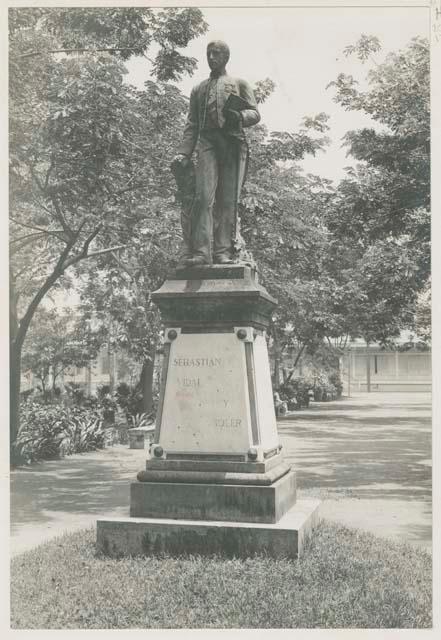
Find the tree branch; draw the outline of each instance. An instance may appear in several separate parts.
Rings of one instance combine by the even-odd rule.
[[[92,242],[98,234],[102,227],[102,224],[99,224],[88,237],[85,241],[81,250],[79,254],[75,257],[68,261],[64,267],[63,270],[72,264],[81,260],[88,257],[88,253],[89,247]],[[71,261],[74,260],[74,262]]]
[[[43,50],[38,51],[30,52],[16,56],[16,58],[27,58],[36,56],[41,55],[45,53],[66,53],[85,52],[89,52],[93,53],[98,52],[106,52],[129,51],[139,51],[139,47],[112,47],[110,48],[77,48],[65,49]],[[153,63],[149,58],[146,59]]]
[[[56,214],[56,216],[58,220],[62,226],[66,234],[70,237],[72,236],[73,231],[69,226],[66,221],[63,215],[60,207],[54,195],[51,195],[51,200],[54,206]]]
[[[303,343],[298,353],[294,363],[293,366],[293,368],[288,378],[288,382],[290,380],[298,363],[303,352],[306,346],[306,343]]]
[[[9,254],[11,258],[16,254],[22,249],[33,242],[37,237],[44,235],[40,232],[35,232],[13,240],[11,240],[11,244],[21,241],[21,244],[15,247],[10,247],[10,251]]]
[[[35,231],[35,232],[28,234],[27,234],[24,236],[18,237],[20,238],[11,239],[10,243],[12,244],[29,239],[35,237],[33,236],[43,235],[41,234],[46,232],[39,231]]]
[[[51,160],[50,165],[46,174],[45,183],[44,188],[46,192],[48,186],[50,175],[54,167],[53,157]]]
[[[46,235],[47,234],[53,234],[62,233],[63,230],[53,230],[53,231],[46,229],[37,226],[24,223],[18,220],[11,216],[10,215],[10,220],[16,224],[17,224],[25,228],[27,228]]]
[[[43,298],[57,280],[63,273],[63,266],[81,231],[86,221],[84,221],[78,230],[66,245],[58,259],[56,264],[51,274],[46,279],[30,303],[25,314],[19,323],[19,327],[14,340],[14,347],[20,350],[33,316],[39,304]]]
[[[65,269],[81,261],[81,260],[95,257],[103,255],[122,249],[126,248],[126,245],[119,245],[117,246],[111,247],[107,249],[98,250],[89,254],[83,255],[83,251],[77,256],[70,259],[66,264],[64,268]]]
[[[33,166],[29,161],[28,161],[24,163],[28,166],[32,176],[40,191],[44,194],[46,193],[44,188],[40,181],[39,177],[37,175]]]
[[[112,253],[112,256],[118,265],[130,278],[131,280],[135,279],[133,275],[125,265],[120,261],[119,257]]]

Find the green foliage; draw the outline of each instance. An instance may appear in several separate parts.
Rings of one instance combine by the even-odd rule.
[[[264,79],[264,80],[256,82],[254,88],[254,93],[256,100],[258,104],[262,103],[272,94],[276,87],[275,83],[269,78]]]
[[[71,381],[67,381],[64,386],[67,396],[72,403],[78,405],[83,405],[86,399],[84,386],[80,383],[75,382]]]
[[[31,371],[38,379],[43,392],[46,391],[50,378],[54,392],[57,379],[68,367],[74,365],[80,367],[87,365],[97,354],[98,346],[90,331],[81,331],[77,328],[73,328],[69,314],[60,315],[55,309],[48,310],[40,306],[34,316],[25,340],[22,361],[23,369]]]
[[[242,233],[259,267],[261,280],[274,297],[278,298],[279,305],[274,316],[271,331],[273,339],[280,338],[281,344],[275,348],[276,355],[286,344],[283,338],[285,327],[289,324],[293,327],[301,344],[319,344],[328,330],[325,319],[333,318],[333,308],[328,306],[334,300],[332,283],[323,274],[323,257],[330,237],[325,226],[323,212],[333,194],[331,183],[316,176],[304,175],[296,163],[307,155],[324,151],[329,141],[326,134],[329,129],[327,114],[320,113],[316,116],[304,118],[296,132],[273,132],[269,134],[264,126],[253,127],[249,134],[250,152],[250,165],[239,208],[240,212]]]
[[[97,413],[83,408],[75,407],[68,409],[58,405],[43,405],[33,402],[27,402],[22,406],[21,427],[14,446],[21,460],[26,463],[31,463],[39,460],[56,458],[66,455],[94,450],[105,446],[106,436],[100,417]]]
[[[360,215],[364,216],[364,222],[369,224],[372,214],[374,219],[366,231],[367,238],[376,230],[376,236],[390,234],[397,236],[416,233],[413,211],[423,210],[427,213],[423,221],[426,231],[423,238],[419,229],[419,240],[429,238],[429,217],[427,211],[430,206],[430,88],[429,46],[426,40],[415,37],[404,51],[389,54],[383,63],[368,71],[369,88],[363,92],[356,89],[354,79],[351,98],[346,97],[339,81],[330,84],[336,88],[335,101],[349,110],[362,110],[384,127],[380,130],[368,129],[348,132],[345,138],[349,153],[357,160],[367,163],[367,167],[358,166],[357,173],[351,173],[342,186],[347,189],[346,196],[350,196],[349,189],[353,188],[353,194],[347,201],[346,210],[352,205],[353,221],[351,225],[347,215],[340,221],[338,230],[342,233],[360,220]]]
[[[280,386],[279,391],[281,399],[288,401],[288,409],[299,409],[302,407],[308,407],[310,400],[310,392],[312,391],[314,384],[312,377],[302,376],[293,376],[288,383],[285,383]]]
[[[131,425],[131,428],[142,428],[146,427],[151,424],[151,419],[149,422],[149,416],[145,413],[139,413],[141,414],[131,415],[129,417]]]
[[[246,559],[197,556],[116,558],[97,557],[95,546],[96,528],[65,535],[14,558],[11,565],[11,628],[16,629],[91,629],[215,628],[220,629],[340,629],[389,629],[430,628],[432,624],[432,558],[427,552],[335,524],[323,522],[315,529],[300,560],[274,559],[261,556]]]
[[[196,65],[196,61],[179,53],[177,49],[186,47],[192,39],[206,32],[208,26],[203,19],[202,12],[197,8],[175,8],[160,10],[137,7],[124,8],[120,7],[23,9],[9,9],[9,27],[12,35],[25,28],[39,28],[52,36],[56,42],[59,49],[76,50],[86,49],[90,51],[106,49],[112,54],[126,61],[133,55],[145,55],[154,42],[160,47],[154,62],[154,69],[158,78],[164,80],[179,80],[184,73],[193,73]],[[45,53],[35,47],[26,52],[25,57]]]
[[[330,252],[338,259],[338,269],[335,273],[337,283],[346,294],[345,314],[351,321],[347,331],[354,336],[362,335],[368,342],[377,341],[384,344],[390,339],[398,336],[402,330],[413,326],[419,293],[425,288],[430,271],[430,121],[429,103],[430,90],[428,41],[415,37],[403,51],[389,54],[381,64],[375,64],[367,73],[368,88],[361,92],[354,78],[342,75],[331,84],[336,91],[335,100],[347,110],[363,111],[374,119],[381,127],[348,132],[345,137],[348,153],[361,164],[347,169],[347,177],[342,180],[325,214],[326,225],[336,240]],[[356,54],[363,62],[379,49],[378,38],[363,36],[357,44],[346,49],[347,54]]]
[[[352,54],[356,54],[361,61],[363,62],[370,58],[372,54],[377,52],[381,50],[381,45],[379,39],[375,36],[369,36],[362,34],[358,41],[356,45],[350,45],[344,48],[344,53],[347,57]]]
[[[151,253],[164,253],[157,263],[167,261],[174,253],[163,251],[164,237],[176,248],[178,220],[168,168],[183,125],[187,104],[177,88],[163,83],[194,71],[195,61],[177,51],[208,28],[198,8],[153,10],[145,8],[64,8],[20,9],[10,10],[9,52],[10,107],[9,111],[11,256],[10,267],[10,325],[11,367],[19,373],[22,346],[34,313],[47,293],[58,288],[68,289],[89,270],[80,264],[91,258],[98,260],[108,254],[114,268],[121,269],[121,257],[131,268],[142,247],[146,259],[155,260]],[[157,49],[157,57],[151,64],[152,78],[141,92],[126,84],[123,60],[133,55],[145,55],[150,48]],[[11,443],[18,430],[20,376],[12,372]],[[97,265],[104,271],[110,263],[105,260]],[[152,352],[148,338],[145,343]],[[124,248],[126,255],[118,255]]]
[[[129,416],[135,416],[140,413],[140,408],[142,405],[142,394],[139,388],[133,388],[125,383],[120,383],[117,387],[115,393],[115,399],[118,406]]]
[[[431,285],[429,280],[426,288],[421,293],[418,299],[417,305],[415,329],[416,327],[416,334],[419,340],[426,346],[430,345],[432,332],[431,323]]]
[[[70,455],[74,453],[81,453],[103,448],[106,443],[106,433],[104,429],[100,418],[92,416],[73,415],[69,421],[65,429],[66,437],[63,442],[61,453],[64,455]]]

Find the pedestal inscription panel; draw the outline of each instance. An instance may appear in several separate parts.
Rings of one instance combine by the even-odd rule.
[[[160,428],[159,442],[166,452],[207,453],[232,453],[247,450],[251,441],[251,429],[245,353],[244,343],[233,333],[189,334],[179,333],[176,339],[171,342],[162,414]]]

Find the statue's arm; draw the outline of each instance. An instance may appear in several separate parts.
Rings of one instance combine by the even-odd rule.
[[[190,158],[197,142],[199,126],[198,117],[197,87],[193,87],[190,98],[189,110],[181,144],[178,149],[177,153],[180,155],[184,155]]]
[[[248,83],[242,80],[240,84],[240,97],[247,101],[252,108],[242,110],[241,112],[242,123],[243,127],[247,127],[252,126],[256,124],[260,121],[260,115],[257,109],[257,103],[252,89]]]

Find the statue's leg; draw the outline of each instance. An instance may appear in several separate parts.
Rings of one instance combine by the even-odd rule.
[[[193,210],[195,199],[195,175],[194,166],[191,161],[189,166],[182,170],[181,168],[181,174],[175,175],[177,181],[179,197],[181,204],[181,217],[182,239],[180,254],[177,267],[185,267],[189,261],[193,256],[191,241],[192,234],[191,233],[192,226]]]
[[[213,227],[213,216],[212,214],[218,180],[218,171],[216,151],[214,144],[211,140],[201,137],[198,147],[196,169],[196,191],[192,219],[192,249],[194,258],[209,263],[211,262],[211,247]]]
[[[226,262],[234,257],[234,245],[237,229],[237,209],[241,186],[243,182],[246,164],[246,148],[238,139],[225,137],[219,153],[219,176],[214,215],[214,261],[219,263]]]

